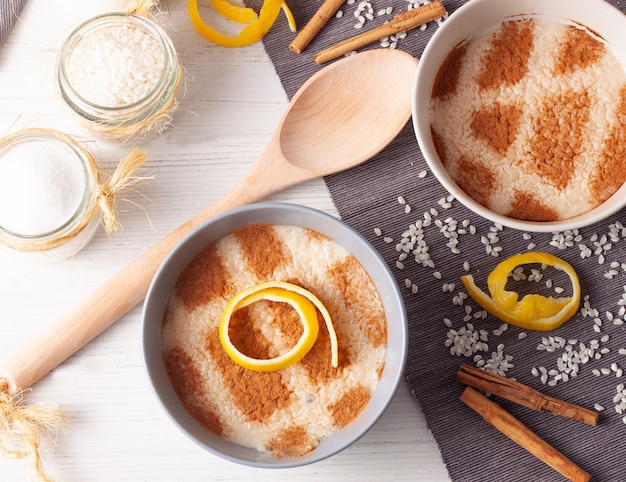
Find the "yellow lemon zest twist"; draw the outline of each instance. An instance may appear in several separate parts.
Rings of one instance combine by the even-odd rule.
[[[234,37],[220,33],[205,23],[199,12],[197,0],[188,0],[188,13],[192,24],[199,34],[211,42],[224,47],[243,47],[259,41],[267,33],[274,23],[281,9],[285,12],[291,31],[296,32],[295,18],[284,0],[265,0],[258,15],[253,9],[232,4],[227,0],[212,0],[212,4],[216,12],[235,22],[248,24]]]
[[[221,316],[219,327],[219,338],[223,348],[234,362],[250,370],[267,372],[280,370],[298,362],[304,357],[316,342],[319,330],[316,308],[320,311],[325,321],[331,344],[331,365],[336,368],[338,364],[338,345],[336,333],[329,312],[320,300],[309,291],[301,287],[290,283],[279,281],[267,281],[245,289],[238,293],[229,300]],[[261,300],[265,300],[288,303],[296,310],[303,325],[303,332],[295,346],[285,353],[271,359],[259,359],[250,357],[240,352],[231,341],[229,334],[229,325],[232,316],[237,310]]]
[[[229,0],[212,0],[212,4],[217,13],[232,21],[240,23],[249,23],[258,19],[258,16],[254,9],[247,7],[243,7],[232,4]]]
[[[528,252],[513,256],[499,263],[489,275],[487,281],[490,296],[476,286],[472,275],[464,275],[461,279],[470,296],[484,309],[501,320],[518,327],[531,330],[542,331],[548,331],[557,328],[574,315],[578,309],[581,292],[579,279],[573,267],[565,261],[551,254],[543,252]],[[532,263],[541,263],[563,271],[568,275],[572,285],[572,296],[555,298],[551,296],[547,297],[539,294],[527,294],[519,301],[519,294],[505,289],[509,275],[518,266]]]
[[[284,1],[283,1],[281,6],[286,16],[291,32],[296,32],[297,30],[295,19],[293,15],[286,2]]]

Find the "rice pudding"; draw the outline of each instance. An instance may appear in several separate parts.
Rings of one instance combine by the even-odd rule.
[[[578,25],[537,18],[521,17],[500,23],[462,42],[446,58],[437,75],[432,93],[430,115],[432,136],[440,159],[454,181],[473,199],[496,213],[522,220],[543,222],[565,220],[589,211],[607,199],[620,188],[626,179],[626,166],[623,162],[626,152],[626,75],[623,67],[607,45],[597,35]]]
[[[387,322],[382,302],[371,278],[355,257],[333,240],[313,230],[293,226],[259,224],[240,228],[208,246],[194,258],[181,274],[169,301],[162,327],[163,359],[171,382],[186,410],[206,429],[232,442],[280,457],[298,457],[312,451],[322,439],[350,423],[366,406],[382,374],[387,350]],[[315,345],[301,361],[282,370],[273,372],[256,372],[242,367],[231,360],[220,344],[218,330],[221,315],[229,299],[243,289],[268,280],[288,281],[309,290],[320,299],[331,314],[339,345],[339,366],[332,368],[330,339],[323,319],[319,313],[320,331]],[[292,347],[302,333],[302,325],[297,314],[289,305],[265,300],[236,311],[231,319],[230,337],[241,352],[256,358],[272,358]]]

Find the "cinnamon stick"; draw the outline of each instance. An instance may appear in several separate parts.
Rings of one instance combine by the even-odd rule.
[[[393,19],[389,22],[373,29],[345,40],[314,55],[314,61],[319,64],[322,64],[376,41],[399,32],[405,32],[441,17],[446,13],[445,9],[440,0],[438,0],[407,12],[395,15]]]
[[[478,413],[489,423],[512,440],[564,476],[574,482],[586,482],[591,479],[591,475],[579,467],[541,438],[512,415],[497,404],[493,402],[473,388],[468,386],[462,394],[461,401]]]
[[[339,9],[346,0],[325,0],[314,15],[295,38],[289,46],[292,51],[299,54],[303,51],[328,21]]]
[[[499,396],[515,403],[540,412],[546,412],[578,421],[591,425],[597,425],[599,414],[595,411],[546,395],[530,387],[515,381],[496,375],[466,364],[462,364],[457,374],[457,380],[461,383],[471,386],[479,390]]]

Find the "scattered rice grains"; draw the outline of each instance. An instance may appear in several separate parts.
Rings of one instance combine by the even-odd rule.
[[[385,23],[391,20],[396,13],[392,5],[382,6],[376,5],[379,10],[375,10],[373,2],[366,0],[347,0],[340,10],[336,12],[335,19],[343,19],[346,11],[353,8],[352,13],[356,22],[352,23],[350,28],[359,30],[367,28],[367,23],[379,19],[383,19]],[[397,49],[402,40],[408,36],[408,32],[398,32],[394,34],[380,39],[379,48]],[[407,11],[416,9],[431,2],[428,0],[407,0]],[[448,18],[447,11],[444,16],[430,23],[439,25]],[[428,24],[424,24],[419,27],[421,31],[428,29]],[[380,26],[380,20],[375,24]],[[351,53],[345,55],[353,54]]]
[[[407,296],[422,295],[413,279],[421,279],[425,283],[440,283],[442,293],[450,295],[450,311],[442,321],[445,332],[442,345],[450,356],[470,358],[476,366],[490,372],[505,376],[515,367],[513,357],[507,352],[505,344],[496,340],[510,330],[514,330],[514,338],[508,337],[509,343],[523,344],[525,350],[536,350],[552,354],[554,363],[553,367],[533,366],[529,368],[530,374],[548,387],[573,380],[590,364],[590,375],[617,380],[623,378],[626,361],[626,346],[611,346],[610,327],[620,328],[626,320],[626,285],[623,286],[621,296],[615,300],[615,309],[601,313],[591,305],[588,295],[584,296],[579,311],[580,318],[589,320],[586,339],[566,339],[553,333],[541,335],[540,342],[536,342],[538,333],[529,332],[499,322],[494,326],[494,318],[482,309],[475,310],[465,291],[457,291],[455,282],[462,275],[471,271],[471,263],[461,255],[460,245],[485,246],[484,256],[494,257],[494,247],[498,247],[505,228],[497,223],[489,226],[486,233],[480,233],[469,218],[459,221],[449,214],[457,204],[452,196],[438,200],[436,208],[426,208],[421,215],[405,214],[409,224],[398,234],[390,230],[383,243],[378,245],[383,254],[391,252],[402,265],[404,288]],[[602,265],[615,245],[626,242],[626,227],[617,221],[608,225],[606,233],[593,233],[586,236],[579,230],[555,233],[549,238],[519,232],[519,245],[535,239],[541,250],[561,251],[571,249],[579,252],[581,264],[592,262]],[[547,272],[545,265],[525,269],[521,266],[511,274],[512,280],[540,285],[557,295],[563,291],[554,272]],[[450,254],[442,254],[445,258],[444,269],[437,267],[436,259],[432,257],[429,242],[443,247],[442,239]],[[620,382],[615,404],[615,412],[626,414],[626,391]],[[626,263],[608,262],[607,279],[626,273]],[[394,198],[395,208],[390,202],[390,209],[405,208],[408,198],[402,195]],[[596,409],[603,408],[609,403],[606,394],[597,404]],[[623,364],[619,360],[606,363],[604,357],[624,356]],[[377,237],[382,238],[385,230],[377,226],[373,230]],[[427,176],[422,170],[416,177],[417,184]],[[603,397],[600,390],[596,396]]]

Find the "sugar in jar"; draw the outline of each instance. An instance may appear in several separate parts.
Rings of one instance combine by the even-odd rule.
[[[119,141],[135,141],[155,132],[161,132],[167,125],[176,106],[176,94],[180,85],[182,71],[173,43],[163,29],[148,17],[125,13],[111,13],[94,17],[79,25],[68,37],[58,53],[56,65],[56,81],[58,94],[68,107],[94,132]]]
[[[51,131],[36,129],[29,129],[0,140],[0,244],[14,251],[27,254],[39,260],[58,260],[72,256],[86,245],[92,237],[96,228],[97,218],[94,214],[96,177],[93,164],[86,153],[70,139]]]

